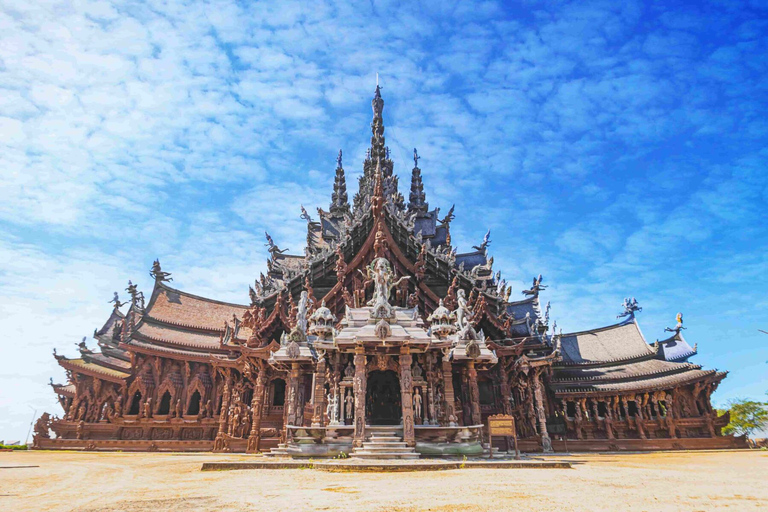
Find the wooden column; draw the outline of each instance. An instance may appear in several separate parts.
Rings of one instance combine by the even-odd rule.
[[[477,373],[473,360],[467,360],[467,372],[469,388],[469,396],[471,416],[471,421],[473,425],[479,425],[482,423],[479,399],[479,390],[477,380]]]
[[[323,419],[326,406],[325,401],[325,381],[326,363],[325,358],[320,358],[316,365],[314,377],[313,408],[312,426],[316,427],[320,427],[324,426],[324,421]]]
[[[453,384],[452,364],[447,355],[444,355],[442,362],[442,370],[444,394],[444,408],[443,406],[444,416],[441,420],[444,426],[448,426],[451,416],[455,416],[454,410],[455,398],[455,394]]]
[[[298,426],[296,416],[298,404],[298,387],[299,383],[300,367],[299,363],[292,363],[292,367],[288,376],[285,419],[286,425]]]
[[[355,373],[353,381],[353,387],[355,403],[355,424],[353,444],[354,447],[362,447],[365,440],[365,404],[367,383],[366,368],[366,356],[362,348],[356,350],[354,358]]]
[[[267,372],[265,368],[261,368],[258,373],[251,405],[252,413],[252,423],[247,448],[247,453],[257,453],[260,449],[260,432],[263,409],[264,399],[266,392]]]
[[[538,422],[539,420],[539,428],[542,440],[542,444],[544,452],[552,452],[551,440],[547,432],[546,419],[540,380],[541,370],[537,370],[534,374],[533,379],[534,392],[536,403]]]
[[[413,381],[411,368],[412,362],[412,358],[408,348],[403,348],[400,357],[399,355],[400,371],[401,397],[403,429],[403,439],[407,446],[411,447],[415,446],[414,413],[413,408]]]
[[[229,406],[231,395],[231,372],[227,368],[223,390],[222,406],[219,421],[219,429],[214,444],[214,451],[224,451],[227,444],[226,439],[226,435],[229,416]]]

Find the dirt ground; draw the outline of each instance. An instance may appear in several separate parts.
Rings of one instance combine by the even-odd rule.
[[[211,454],[154,454],[35,452],[0,453],[0,510],[9,511],[207,511],[285,510],[460,511],[510,510],[545,511],[606,510],[637,511],[768,511],[768,451],[592,455],[562,456],[573,464],[573,469],[468,469],[433,472],[373,474],[365,473],[328,473],[309,469],[200,472],[203,461],[250,460],[247,456]]]

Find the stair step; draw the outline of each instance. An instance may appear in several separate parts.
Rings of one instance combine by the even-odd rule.
[[[415,459],[419,458],[419,454],[414,452],[415,453],[411,453],[391,452],[390,453],[384,452],[366,453],[368,452],[354,452],[353,457],[368,459]]]
[[[406,448],[407,446],[405,442],[388,442],[384,443],[376,442],[364,442],[362,447],[369,448]]]
[[[382,436],[374,435],[369,438],[371,442],[400,442],[402,441],[402,437],[398,436]]]

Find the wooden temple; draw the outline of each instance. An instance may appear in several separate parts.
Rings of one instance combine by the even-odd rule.
[[[204,298],[171,287],[171,276],[155,261],[150,272],[156,282],[148,299],[129,281],[129,303],[123,304],[115,293],[113,309],[103,326],[94,332],[98,350],[81,343],[78,358],[53,354],[68,376],[65,384],[51,384],[64,411],[60,419],[44,415],[35,426],[34,447],[95,450],[265,452],[275,455],[389,457],[479,455],[488,450],[486,418],[499,414],[514,416],[522,451],[608,450],[702,449],[744,446],[744,440],[720,433],[729,420],[712,409],[711,395],[727,373],[704,369],[688,360],[697,353],[684,339],[681,314],[669,338],[649,344],[635,319],[640,308],[634,299],[626,299],[619,323],[586,331],[563,334],[550,325],[548,302],[543,308],[539,297],[545,288],[539,275],[520,300],[511,300],[512,290],[493,269],[489,234],[469,253],[458,253],[451,240],[452,207],[445,217],[427,203],[416,150],[407,201],[401,192],[384,138],[383,103],[378,85],[373,100],[372,138],[357,191],[350,205],[340,151],[328,210],[318,209],[316,219],[302,208],[308,229],[304,254],[287,254],[267,234],[268,270],[249,289],[249,305],[240,305]],[[493,438],[494,447],[510,449],[510,439]]]

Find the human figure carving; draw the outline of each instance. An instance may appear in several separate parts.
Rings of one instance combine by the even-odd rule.
[[[457,292],[457,308],[454,313],[459,330],[463,329],[467,325],[469,317],[471,317],[472,312],[468,307],[468,303],[466,297],[466,293],[464,289],[459,289]]]
[[[181,399],[178,399],[175,406],[175,417],[178,418],[182,418],[182,403]]]
[[[417,420],[422,418],[422,397],[420,388],[416,387],[413,399],[414,416]]]
[[[348,389],[345,399],[345,419],[352,420],[354,413],[354,397],[352,391]]]

